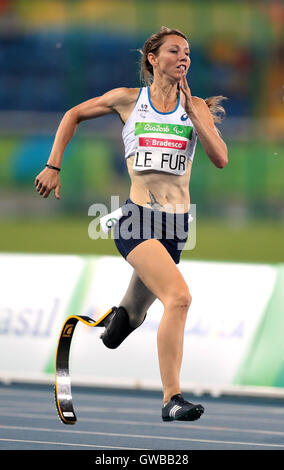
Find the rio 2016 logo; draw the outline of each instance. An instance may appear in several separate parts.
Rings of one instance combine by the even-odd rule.
[[[149,123],[150,124],[146,124],[144,128],[145,131],[161,132],[168,133],[170,130],[171,129],[167,126],[161,126],[160,124],[152,125]]]

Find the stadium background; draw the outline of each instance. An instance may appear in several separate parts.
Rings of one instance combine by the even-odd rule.
[[[155,1],[76,1],[0,0],[0,208],[1,252],[85,253],[118,253],[112,240],[90,240],[88,236],[88,207],[97,201],[110,207],[110,195],[118,195],[123,202],[128,195],[129,185],[121,139],[122,124],[115,115],[82,123],[65,151],[61,176],[62,187],[60,203],[51,195],[46,201],[40,198],[34,188],[34,178],[42,169],[49,155],[57,127],[65,111],[76,104],[119,86],[139,87],[139,50],[147,37],[164,25],[178,28],[188,35],[191,48],[192,63],[188,78],[192,93],[203,98],[221,94],[229,98],[225,103],[227,116],[220,129],[229,149],[229,165],[220,171],[213,166],[198,143],[190,187],[192,202],[197,205],[197,243],[194,250],[184,253],[185,258],[276,262],[283,261],[284,209],[283,110],[283,2],[273,1]]]
[[[284,268],[283,147],[283,25],[284,10],[282,2],[180,1],[13,1],[1,0],[0,5],[0,255],[1,272],[0,332],[1,338],[0,377],[44,378],[53,381],[56,346],[59,332],[66,315],[81,314],[97,317],[121,300],[131,275],[131,267],[118,255],[113,239],[91,239],[87,232],[94,217],[87,214],[93,203],[104,203],[110,210],[111,196],[119,196],[121,203],[128,197],[130,184],[126,169],[121,138],[122,124],[116,115],[81,123],[64,154],[61,176],[61,200],[40,198],[34,187],[35,176],[44,168],[61,118],[67,110],[78,103],[120,86],[139,87],[139,51],[146,38],[162,26],[177,27],[189,36],[192,62],[188,78],[193,95],[204,97],[221,94],[229,98],[225,103],[227,116],[220,128],[229,150],[229,164],[221,170],[214,167],[198,142],[190,186],[192,203],[196,204],[196,247],[184,252],[180,266],[194,298],[185,334],[190,336],[184,351],[184,380],[190,389],[193,381],[198,386],[257,386],[282,388],[284,383],[283,338]],[[158,300],[152,306],[145,322],[113,356],[93,335],[82,331],[82,341],[76,343],[74,357],[76,372],[112,384],[125,380],[135,384],[159,382],[157,358],[153,359],[156,342],[156,332],[163,309]],[[100,358],[101,369],[91,370],[87,360],[93,347]],[[115,367],[117,363],[128,364],[123,369]]]
[[[94,449],[148,447],[154,449],[274,449],[283,447],[284,358],[283,353],[284,307],[284,179],[283,40],[284,6],[282,0],[212,0],[0,0],[0,383],[0,449]],[[79,420],[75,431],[65,430],[57,420],[53,394],[55,358],[59,333],[68,315],[79,314],[97,318],[120,300],[132,274],[131,268],[117,253],[113,239],[89,239],[88,228],[93,217],[88,216],[89,207],[96,202],[110,207],[110,195],[119,195],[121,202],[128,196],[129,186],[121,139],[122,125],[116,115],[82,123],[65,151],[61,176],[61,200],[40,198],[34,187],[34,179],[46,163],[60,119],[70,107],[113,88],[123,86],[140,87],[138,50],[149,36],[163,25],[180,29],[189,36],[192,63],[188,78],[193,95],[204,97],[221,94],[229,98],[225,103],[227,116],[220,128],[229,150],[229,164],[222,170],[213,167],[198,142],[190,186],[191,196],[197,212],[196,247],[183,253],[179,267],[194,296],[186,325],[181,383],[186,398],[204,404],[206,411],[200,425],[178,424],[167,427],[160,423],[161,387],[156,345],[156,332],[164,309],[158,300],[150,308],[145,322],[115,351],[107,349],[100,340],[101,329],[81,326],[76,331],[70,359],[74,403]]]

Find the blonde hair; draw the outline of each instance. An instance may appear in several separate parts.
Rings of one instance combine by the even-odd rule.
[[[221,95],[217,96],[215,96],[204,99],[208,107],[213,118],[214,123],[220,123],[225,116],[226,112],[224,108],[221,104],[222,101],[228,99],[228,98]]]
[[[154,76],[153,73],[153,68],[148,59],[148,54],[151,53],[158,55],[160,47],[164,42],[165,38],[170,35],[174,35],[179,36],[183,38],[188,42],[186,35],[177,29],[171,29],[163,25],[160,30],[156,33],[152,34],[145,42],[142,49],[138,49],[141,54],[140,71],[140,80],[145,86],[149,86],[153,81]],[[220,105],[222,101],[227,98],[221,95],[211,97],[204,99],[210,111],[212,116],[215,123],[218,123],[222,121],[222,119],[226,113],[224,107]]]

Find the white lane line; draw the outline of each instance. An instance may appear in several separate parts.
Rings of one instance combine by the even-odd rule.
[[[204,405],[208,406],[206,416],[213,417],[217,419],[229,418],[248,419],[248,414],[260,411],[264,414],[284,414],[284,409],[279,407],[269,405],[269,406],[250,405],[244,404],[243,406],[239,404],[215,403],[210,403],[206,405],[206,399]],[[10,404],[15,408],[22,407],[30,406],[33,402],[28,398],[33,397],[42,398],[43,406],[53,393],[52,389],[48,391],[35,390],[29,391],[29,397],[25,400],[26,389],[22,390],[7,390],[0,389],[0,400],[5,395],[11,396],[12,395],[20,397],[15,401],[10,400],[8,404],[5,399],[5,408]],[[126,401],[129,402],[140,402],[149,404],[150,400],[153,405],[159,401],[158,399],[145,397],[131,397],[106,395],[108,396],[104,396],[104,401],[118,402],[118,403]],[[75,396],[85,403],[96,399],[96,394],[94,393],[93,397],[87,394],[75,392]],[[109,411],[110,409],[104,408],[105,409],[82,406],[80,409],[94,411]],[[268,422],[263,418],[252,416],[249,419]],[[111,409],[112,412],[124,412],[126,408],[120,408],[118,409]],[[212,404],[216,410],[217,409],[222,407],[222,411],[210,411]],[[139,405],[137,408],[128,410],[131,412],[139,413]],[[243,410],[245,406],[246,417],[241,417],[240,414]],[[202,397],[197,397],[196,399],[200,399],[202,402]],[[152,413],[151,409],[148,409],[149,414]],[[242,409],[239,411],[240,405]],[[152,409],[155,411],[156,407]]]
[[[90,412],[117,413],[143,414],[147,414],[152,415],[156,413],[158,408],[159,412],[162,407],[156,408],[141,409],[140,405],[136,408],[125,408],[95,407],[97,406],[89,407],[84,407],[86,408],[80,406],[80,410],[83,411]],[[43,409],[47,410],[46,403],[41,405],[37,403],[33,404],[31,401],[26,407],[23,403],[16,404],[12,401],[5,403],[4,409],[10,408],[22,410],[22,409],[31,410],[36,410]],[[2,408],[0,405],[0,410]]]
[[[160,440],[164,440],[190,442],[212,443],[217,444],[226,444],[235,445],[254,446],[260,447],[279,448],[284,448],[284,444],[279,444],[257,443],[253,442],[231,441],[218,440],[176,437],[162,436],[153,435],[135,434],[115,433],[77,430],[69,429],[43,428],[20,426],[0,426],[2,428],[6,430],[17,430],[37,432],[67,433],[71,434],[90,435],[95,435],[113,437],[134,438],[143,439]]]
[[[108,419],[104,418],[94,418],[80,417],[79,419],[80,423],[99,423],[121,425],[132,425],[138,427],[144,426],[153,427],[160,427],[164,429],[167,425],[169,429],[173,428],[178,429],[203,430],[219,432],[236,432],[240,434],[244,433],[253,434],[284,436],[284,431],[263,430],[246,428],[247,429],[221,426],[210,426],[195,424],[173,423],[167,424],[163,423],[138,421]],[[50,420],[56,420],[56,414],[50,415],[44,414],[33,414],[4,411],[5,412],[0,411],[0,416],[15,417],[31,419]],[[0,425],[0,429],[5,429],[6,425]]]
[[[59,442],[47,441],[42,441],[28,440],[16,439],[0,438],[0,441],[12,442],[27,443],[37,444],[54,445],[72,446],[79,447],[96,448],[103,449],[101,448],[108,449],[130,450],[148,450],[146,449],[141,449],[128,447],[124,447],[97,445],[90,444],[70,443]]]
[[[135,404],[138,402],[146,405],[157,406],[162,406],[162,400],[158,398],[154,398],[127,396],[112,395],[108,395],[108,396],[94,392],[93,395],[89,395],[75,391],[72,395],[77,401],[79,400],[87,405],[88,405],[88,402],[92,402],[98,399],[98,398],[107,402],[111,402],[112,404],[121,403],[130,403]],[[37,398],[44,402],[54,396],[54,389],[52,388],[48,391],[42,392],[33,392],[35,391],[27,392],[26,390],[19,392],[14,390],[3,392],[2,393],[0,389],[0,401],[6,402],[5,395],[12,400],[14,395],[15,402],[18,402],[30,404],[33,400],[29,398]]]
[[[239,403],[226,403],[222,402],[222,399],[216,399],[216,402],[212,401],[208,402],[202,397],[192,397],[192,400],[196,403],[202,403],[205,408],[212,409],[212,413],[216,408],[216,414],[219,414],[219,407],[225,414],[229,413],[238,415],[243,409],[250,413],[264,412],[265,413],[276,412],[284,413],[283,405],[266,405]],[[162,401],[158,399],[149,398],[129,397],[121,397],[117,396],[111,397],[106,397],[98,395],[100,397],[106,402],[110,402],[115,405],[117,402],[119,406],[123,402],[132,403],[132,406],[138,402],[142,402],[148,406],[150,405],[153,409],[157,407],[162,406]],[[83,406],[88,406],[88,402],[92,403],[96,400],[96,396],[93,397],[81,395],[74,393],[74,399],[78,402],[82,403]]]
[[[259,410],[250,415],[248,414],[247,409],[238,410],[236,413],[224,412],[220,411],[215,413],[209,408],[205,408],[205,413],[206,417],[221,419],[239,419],[263,421],[270,420],[267,416],[261,417],[256,415],[257,412],[263,410]],[[105,408],[102,410],[113,413],[146,414],[152,415],[157,413],[157,409],[159,412],[162,406],[145,409],[141,408],[138,405],[137,408],[112,407]],[[90,406],[88,407],[80,405],[78,408],[81,412],[99,412],[103,408]],[[279,419],[283,420],[283,415]],[[273,416],[273,420],[277,417]]]
[[[227,415],[227,409],[231,417],[235,412],[237,417],[241,410],[245,407],[246,413],[250,412],[254,413],[260,411],[264,413],[284,413],[283,406],[269,405],[256,405],[237,403],[222,403],[222,397],[215,402],[211,402],[207,403],[205,398],[204,401],[201,395],[194,397],[196,402],[202,401],[205,407],[213,408],[218,407],[225,411],[224,415]],[[98,397],[103,397],[103,401],[109,401],[112,403],[120,403],[124,401],[128,403],[131,402],[137,403],[137,401],[149,404],[151,401],[154,408],[152,409],[156,409],[156,403],[159,407],[162,401],[157,398],[138,397],[130,396],[128,397],[116,395],[102,395],[104,394],[93,392],[95,394],[78,392],[75,391],[73,395],[76,399],[76,401],[80,400],[81,402],[85,401],[94,401]],[[28,393],[27,401],[21,400],[21,406],[25,403],[31,404],[30,397],[41,397],[44,403],[53,393],[52,385],[50,390],[40,391],[33,390],[30,392],[25,389],[21,390],[10,390],[2,391],[0,388],[0,400],[2,395],[19,395],[21,399],[25,398],[24,395]],[[218,411],[216,415],[218,416],[222,413]],[[14,405],[17,405],[18,401],[17,399],[17,403],[13,402]],[[212,412],[211,411],[212,416],[216,414]]]
[[[209,412],[205,410],[205,416],[201,419],[221,420],[223,421],[228,419],[231,421],[233,420],[242,422],[244,420],[246,425],[249,422],[263,423],[267,423],[271,425],[280,423],[280,418],[275,420],[275,417],[268,418],[264,418],[257,416],[245,416],[237,415],[239,416],[231,415],[216,415]],[[142,410],[138,408],[133,409],[117,408],[115,409],[111,408],[107,408],[91,407],[86,410],[80,406],[79,408],[79,412],[89,411],[91,414],[94,413],[129,414],[135,415],[144,414],[142,415],[148,414],[149,416],[153,416],[157,415],[157,409],[149,410]],[[39,412],[38,405],[28,409],[30,412],[30,416],[27,412],[25,417],[30,418],[36,416],[34,412]],[[49,408],[39,407],[42,412],[41,418],[47,417],[48,413],[53,413]],[[4,409],[0,407],[0,415],[7,416],[11,413],[6,411],[8,407],[6,405]],[[85,418],[81,416],[79,421],[85,420],[89,420],[93,418]],[[14,416],[21,415],[16,410]],[[11,404],[11,408],[16,409]],[[19,409],[23,409],[23,407],[19,407]],[[281,421],[282,423],[282,416]],[[56,417],[56,411],[55,414]]]
[[[222,411],[214,413],[208,407],[205,411],[205,417],[203,418],[220,421],[228,421],[243,422],[245,426],[248,422],[252,424],[258,425],[265,424],[272,426],[279,423],[282,418],[281,414],[277,412],[276,408],[269,410],[264,408],[259,408],[264,416],[249,415],[247,409],[247,408],[241,410],[236,414]],[[140,414],[152,416],[157,414],[157,407],[146,410],[138,405],[137,408],[118,408],[96,407],[90,407],[82,406],[78,407],[80,412],[101,413],[141,415]],[[50,411],[51,412],[50,408],[46,408],[46,402],[41,405],[38,402],[35,406],[29,401],[25,407],[24,403],[16,403],[11,401],[10,408],[22,410],[31,411],[33,416],[34,411],[38,412],[42,410],[45,415]],[[5,401],[5,410],[9,407],[9,403]],[[1,403],[0,401],[0,416],[1,414]],[[269,412],[270,417],[266,417]],[[81,416],[80,421],[83,419]]]
[[[125,395],[120,396],[120,391],[115,395],[110,394],[106,395],[102,393],[95,392],[76,392],[76,390],[72,393],[78,400],[78,398],[82,401],[88,401],[92,402],[95,399],[99,397],[106,401],[114,403],[123,401],[128,403],[131,401],[135,402],[139,401],[147,403],[148,405],[150,401],[153,405],[158,403],[161,404],[163,399],[150,397],[144,396],[146,397],[124,396]],[[40,397],[44,400],[54,394],[54,387],[51,385],[50,390],[40,391],[28,391],[24,388],[22,391],[18,390],[7,390],[3,391],[0,387],[0,400],[6,396],[10,397],[11,395],[18,396],[22,399],[27,399],[27,402],[31,402],[30,397]]]
[[[264,406],[243,404],[229,404],[220,402],[212,403],[214,402],[206,403],[201,396],[200,400],[208,411],[209,409],[211,414],[218,417],[220,416],[237,416],[245,410],[246,415],[251,413],[254,414],[258,412],[265,414],[275,413],[276,414],[283,414],[284,412],[283,406],[270,406],[262,405]],[[103,397],[104,402],[110,402],[114,405],[113,410],[117,409],[116,402],[120,405],[124,402],[139,403],[143,403],[154,410],[161,405],[161,401],[156,399],[133,397],[107,397]],[[40,395],[36,393],[31,393],[26,399],[22,392],[21,394],[14,393],[15,395],[19,395],[19,398],[15,399],[2,400],[0,395],[0,406],[2,401],[4,406],[10,405],[11,406],[20,407],[31,406],[35,401],[28,398],[33,397],[37,397]],[[88,407],[87,401],[96,401],[98,397],[95,393],[93,397],[86,397],[83,393],[82,396],[75,393],[73,397],[74,401],[82,403],[82,408],[87,410],[93,408],[90,404]],[[42,400],[37,403],[45,404],[52,401],[54,395],[52,390],[45,396],[39,396]],[[7,390],[7,395],[11,397],[13,390],[10,394]],[[135,408],[135,412],[140,412]],[[199,401],[199,397],[195,401]]]

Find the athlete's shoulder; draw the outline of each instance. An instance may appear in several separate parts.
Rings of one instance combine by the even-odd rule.
[[[200,107],[204,107],[204,105],[207,106],[205,100],[201,98],[196,96],[192,96],[192,98],[194,105]]]
[[[201,110],[205,106],[207,107],[205,100],[197,96],[192,96],[192,99],[193,103],[196,108],[196,109]],[[185,99],[183,95],[181,95],[181,103],[183,107],[185,103],[184,104]]]
[[[137,100],[139,94],[140,88],[135,88],[119,87],[121,88],[116,88],[111,90],[105,94],[105,98],[106,97],[112,102],[112,106],[116,107],[117,106],[126,106],[130,105]]]
[[[193,98],[192,96],[194,106],[195,106],[199,113],[200,113],[206,117],[206,116],[209,117],[211,116],[211,113],[208,105],[206,101],[206,100],[203,99],[199,97],[194,96]]]
[[[197,97],[193,97],[192,96],[194,105],[196,108],[200,117],[209,125],[213,128],[214,128],[219,136],[219,132],[215,125],[214,120],[214,114],[211,109],[211,107],[209,103],[207,103],[207,99],[205,100],[201,98]]]

